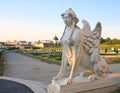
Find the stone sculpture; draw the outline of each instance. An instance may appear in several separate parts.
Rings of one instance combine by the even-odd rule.
[[[99,21],[96,25],[96,26],[92,32],[89,24],[86,20],[82,20],[83,26],[82,30],[81,28],[77,26],[77,24],[79,20],[76,15],[74,11],[71,8],[67,10],[61,15],[64,22],[66,26],[65,25],[65,29],[63,35],[61,39],[62,45],[62,50],[63,52],[62,57],[62,61],[60,70],[57,76],[53,78],[55,79],[53,80],[58,80],[62,79],[63,74],[64,76],[66,66],[69,62],[69,65],[71,65],[71,69],[70,76],[65,80],[66,84],[71,84],[72,81],[76,74],[77,69],[80,67],[85,69],[83,73],[82,71],[80,74],[81,77],[87,75],[88,79],[93,80],[97,79],[100,77],[106,77],[104,76],[108,73],[109,67],[105,60],[100,56],[99,51],[99,47],[101,35],[101,24]]]
[[[99,53],[99,49],[101,34],[101,28],[102,30],[101,23],[99,22],[97,23],[93,31],[92,32],[89,24],[86,20],[82,20],[83,26],[83,27],[81,30],[77,25],[77,24],[79,20],[73,10],[71,8],[67,10],[62,15],[63,20],[66,25],[65,28],[63,35],[61,39],[62,45],[62,58],[61,67],[59,72],[57,76],[53,79],[51,84],[47,87],[48,93],[109,93],[115,91],[117,88],[116,84],[107,74],[109,70],[109,67],[106,61],[101,57]],[[70,74],[68,78],[63,78],[67,64],[71,65],[71,67]],[[78,68],[84,69],[83,70],[83,72],[80,72],[80,76],[76,76],[76,73]]]

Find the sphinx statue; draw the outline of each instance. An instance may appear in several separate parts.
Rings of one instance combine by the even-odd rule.
[[[110,75],[109,70],[109,66],[105,60],[99,53],[99,49],[101,34],[102,27],[100,22],[98,22],[93,30],[91,30],[91,28],[89,24],[86,20],[82,20],[83,26],[81,30],[81,28],[77,26],[77,24],[79,20],[77,16],[74,11],[71,8],[67,10],[61,15],[63,20],[65,24],[66,25],[62,36],[60,40],[62,44],[62,56],[61,67],[59,72],[58,75],[53,78],[51,83],[48,87],[47,89],[48,93],[102,93],[109,93],[114,92],[117,88],[117,84]],[[63,77],[65,73],[66,67],[69,64],[71,66],[70,71],[70,73],[68,77]],[[78,70],[79,68],[82,69],[82,73],[81,71],[79,76],[78,74]]]
[[[77,24],[79,20],[77,16],[74,11],[71,8],[67,10],[61,15],[64,22],[66,26],[65,25],[65,29],[60,41],[61,41],[62,45],[62,52],[63,52],[62,56],[61,67],[59,72],[57,76],[53,78],[55,79],[53,80],[61,80],[64,75],[65,71],[65,69],[68,63],[71,67],[71,71],[69,77],[65,80],[66,84],[71,84],[71,83],[73,79],[76,75],[77,69],[79,68],[83,68],[84,70],[84,72],[81,72],[80,75],[82,77],[87,75],[88,79],[93,80],[97,79],[100,77],[105,77],[108,72],[109,68],[109,67],[106,61],[101,57],[99,53],[99,49],[101,34],[101,28],[102,30],[101,23],[99,22],[97,23],[93,31],[92,32],[89,24],[86,20],[82,20],[83,26],[83,28],[78,27]]]

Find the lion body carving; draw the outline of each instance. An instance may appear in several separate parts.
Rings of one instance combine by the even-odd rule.
[[[83,29],[81,29],[76,25],[79,20],[73,10],[71,8],[67,10],[62,15],[63,20],[66,25],[63,35],[61,39],[62,45],[62,50],[63,52],[62,57],[62,61],[60,70],[58,74],[54,79],[59,80],[61,79],[65,72],[66,65],[69,63],[70,66],[71,64],[71,70],[70,75],[66,81],[64,81],[68,84],[70,84],[75,76],[76,73],[79,66],[85,69],[85,71],[80,73],[80,74],[84,76],[87,72],[94,72],[91,74],[95,73],[95,76],[93,77],[88,75],[89,79],[94,79],[100,76],[104,76],[108,73],[109,67],[107,63],[99,54],[99,48],[101,33],[101,24],[99,21],[96,25],[96,26],[92,32],[88,22],[85,20],[82,21],[83,25]]]

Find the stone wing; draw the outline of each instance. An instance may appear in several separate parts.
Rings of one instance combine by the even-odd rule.
[[[94,52],[94,50],[100,51],[99,50],[100,41],[101,35],[101,31],[102,27],[101,29],[101,24],[99,21],[96,25],[96,26],[93,31],[89,32],[90,33],[86,32],[88,33],[85,32],[84,36],[84,40],[83,45],[84,49],[87,53],[91,53],[90,54]]]
[[[91,28],[89,24],[86,20],[82,20],[83,26],[82,31],[83,31],[87,34],[91,33]]]

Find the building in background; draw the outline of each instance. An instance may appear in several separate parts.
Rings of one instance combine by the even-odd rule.
[[[9,48],[15,47],[16,48],[21,48],[30,47],[31,46],[31,42],[23,41],[16,41],[18,40],[11,41],[9,40],[5,42],[4,47],[6,48],[10,47]]]
[[[42,41],[38,40],[40,41],[34,42],[33,41],[32,46],[37,47],[44,48],[55,44],[54,43],[52,40],[40,40]]]

